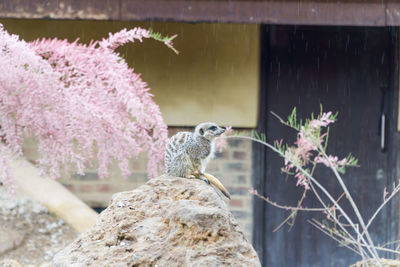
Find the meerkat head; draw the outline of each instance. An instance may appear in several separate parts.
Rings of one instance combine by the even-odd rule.
[[[202,123],[196,126],[194,133],[199,136],[201,136],[206,139],[210,141],[219,136],[223,133],[225,132],[225,128],[221,127],[219,127],[216,123],[208,122],[204,122],[206,123]]]

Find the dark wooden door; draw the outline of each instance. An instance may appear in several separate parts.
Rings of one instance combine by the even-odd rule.
[[[325,111],[339,111],[338,121],[331,128],[328,150],[329,154],[345,157],[350,152],[358,158],[360,167],[348,170],[345,176],[345,182],[359,207],[363,216],[367,221],[381,202],[384,188],[392,184],[396,176],[396,158],[397,144],[394,139],[396,135],[397,93],[394,89],[395,77],[392,73],[397,73],[397,66],[394,61],[395,32],[389,28],[285,26],[263,26],[261,31],[262,39],[261,82],[259,130],[266,133],[269,142],[282,138],[286,141],[293,142],[296,136],[294,132],[280,124],[269,112],[273,111],[285,118],[296,105],[299,118],[308,118],[311,112],[318,113],[321,103]],[[324,219],[324,214],[299,213],[294,227],[289,231],[287,225],[276,232],[272,231],[287,217],[288,213],[255,199],[255,219],[254,244],[265,266],[346,266],[360,259],[356,254],[342,247],[307,222],[311,218]],[[295,205],[302,193],[302,188],[296,187],[294,177],[288,177],[280,171],[284,161],[273,152],[254,145],[254,183],[259,192],[280,203]],[[396,203],[392,202],[388,207],[382,211],[370,229],[373,239],[380,243],[396,239],[397,234]],[[333,175],[325,168],[320,167],[315,176],[337,197],[342,193]],[[384,152],[381,147],[381,116],[384,112],[386,116],[386,131]],[[317,207],[319,202],[309,193],[304,206]]]

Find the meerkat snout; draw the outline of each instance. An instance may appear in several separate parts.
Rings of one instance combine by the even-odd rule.
[[[198,125],[195,130],[195,134],[196,134],[211,141],[212,140],[225,132],[225,128],[221,127],[214,123],[210,122],[206,122]]]

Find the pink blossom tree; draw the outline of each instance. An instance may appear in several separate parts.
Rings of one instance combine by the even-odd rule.
[[[108,175],[108,167],[112,161],[116,160],[124,176],[129,175],[128,160],[136,157],[142,152],[148,153],[148,172],[150,177],[156,176],[162,165],[164,148],[167,141],[167,127],[162,118],[159,108],[153,101],[147,85],[115,50],[118,46],[146,38],[152,38],[163,42],[177,53],[172,44],[172,40],[175,36],[164,38],[150,30],[135,28],[131,30],[122,30],[100,41],[92,41],[89,45],[57,39],[39,40],[29,43],[19,39],[18,35],[11,35],[0,25],[0,122],[0,182],[6,185],[12,185],[12,178],[9,167],[8,156],[15,157],[23,155],[22,145],[25,137],[30,136],[36,138],[41,156],[37,163],[41,170],[54,178],[60,177],[62,172],[69,173],[74,170],[82,175],[86,166],[97,166],[100,178]]]

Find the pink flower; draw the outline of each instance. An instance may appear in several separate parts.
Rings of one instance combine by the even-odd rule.
[[[307,191],[309,188],[309,181],[304,173],[299,168],[306,169],[307,165],[313,160],[317,163],[325,163],[328,167],[329,163],[325,158],[318,156],[320,147],[324,143],[327,133],[321,134],[320,129],[321,127],[325,127],[334,122],[331,118],[332,112],[324,113],[317,119],[311,120],[308,124],[301,126],[297,136],[297,139],[295,143],[296,146],[290,147],[285,150],[284,157],[284,163],[285,167],[284,170],[289,173],[295,168],[295,174],[294,176],[297,180],[296,186],[302,185]],[[335,166],[343,167],[347,164],[347,159],[343,159],[339,161],[337,157],[330,156],[329,158]],[[276,142],[276,147],[281,147],[281,143]]]
[[[220,137],[215,140],[215,149],[220,152],[228,145],[227,139],[223,137],[226,136],[232,133],[232,131],[233,131],[231,126],[227,126],[229,127],[226,127],[225,131]]]
[[[311,155],[311,151],[313,151],[317,150],[317,146],[304,132],[304,130],[301,130],[298,135],[298,138],[296,142],[294,143],[297,145],[296,154],[301,157],[305,164],[308,163],[309,159],[309,158]]]
[[[327,112],[329,113],[323,113],[320,119],[314,119],[310,121],[309,126],[309,127],[313,128],[317,128],[324,127],[328,126],[329,124],[334,122],[334,120],[330,119],[332,112]]]
[[[1,66],[0,79],[0,135],[9,151],[15,155],[21,155],[24,136],[29,135],[36,137],[41,157],[38,161],[39,166],[53,178],[59,177],[62,170],[67,173],[77,170],[81,174],[88,165],[98,165],[99,176],[103,177],[108,175],[108,167],[114,160],[118,161],[123,175],[129,175],[128,160],[137,157],[142,151],[148,155],[148,172],[150,177],[157,176],[163,165],[163,156],[167,138],[167,129],[158,106],[154,103],[147,84],[127,64],[114,49],[123,44],[149,37],[149,31],[137,28],[128,31],[125,29],[108,37],[100,42],[94,40],[88,45],[80,44],[76,41],[72,43],[59,39],[38,40],[28,44],[15,35],[8,34],[0,23],[0,62]],[[0,178],[5,184],[10,182],[7,164],[0,154]]]
[[[256,191],[253,187],[249,189],[248,192],[253,195],[258,195],[257,189]]]
[[[296,186],[302,185],[300,186],[302,186],[307,190],[311,189],[310,188],[309,186],[309,182],[308,180],[304,174],[297,170],[295,176],[296,179],[297,177],[297,181]]]
[[[114,34],[110,33],[108,38],[104,38],[102,41],[98,42],[94,42],[93,45],[97,44],[98,43],[100,47],[106,48],[111,50],[113,51],[120,46],[125,44],[126,43],[135,41],[135,39],[140,41],[141,43],[143,38],[149,38],[150,36],[149,31],[145,29],[137,28],[127,31],[127,29],[126,28]]]
[[[344,167],[348,163],[346,158],[343,159],[339,161],[337,156],[335,156],[329,155],[328,157],[332,164],[334,168],[340,167]],[[317,163],[323,163],[325,166],[330,167],[331,167],[328,160],[324,157],[322,156],[318,156],[313,160]]]
[[[176,38],[177,36],[177,34],[176,34],[172,36],[168,39],[168,40],[164,42],[165,45],[171,49],[177,54],[179,54],[179,51],[178,50],[174,48],[172,40]]]

